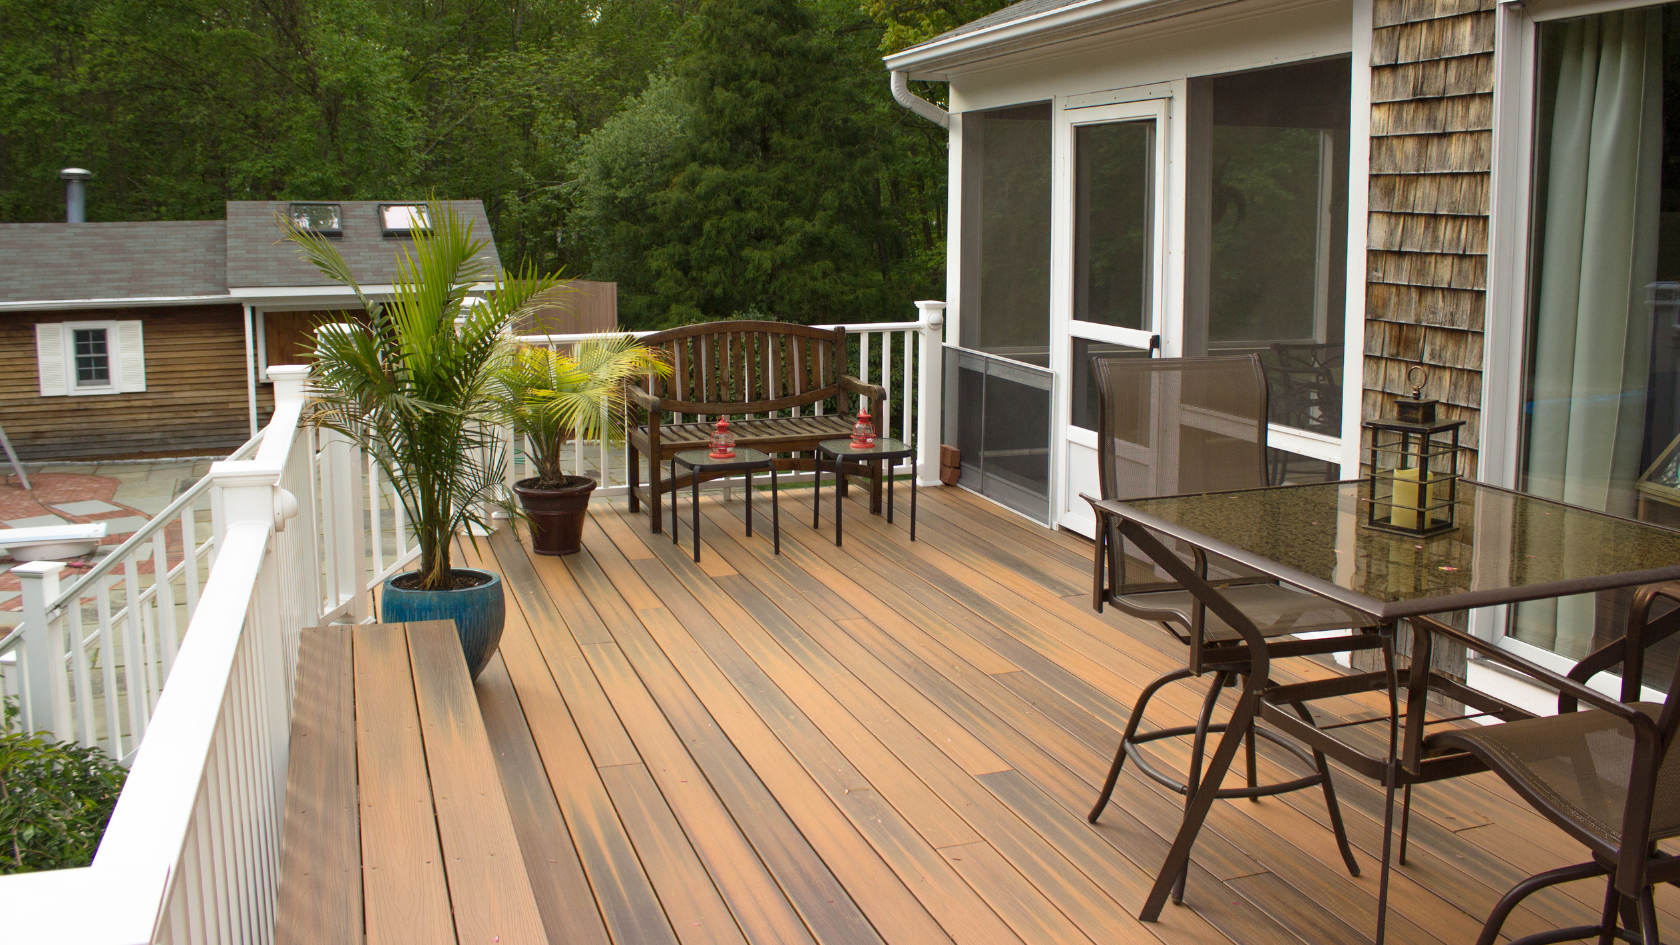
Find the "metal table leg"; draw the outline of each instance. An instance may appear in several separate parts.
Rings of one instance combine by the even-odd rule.
[[[918,474],[914,462],[914,457],[911,457],[912,465],[911,483],[912,497],[910,536],[911,541],[916,541],[917,501],[918,489],[917,482]]]
[[[889,524],[893,524],[895,511],[894,504],[894,480],[892,474],[891,461],[883,459],[877,465],[887,482],[887,520]]]
[[[779,501],[778,496],[777,473],[773,462],[770,467],[774,547],[775,555],[780,555],[779,516]]]
[[[816,531],[820,525],[820,491],[822,467],[821,466],[822,454],[819,450],[814,452],[813,473],[814,481],[813,504],[813,516],[812,527]]]
[[[749,467],[744,470],[745,484],[745,535],[750,538],[752,534],[752,469]]]
[[[671,532],[673,545],[679,545],[678,527],[679,517],[675,498],[677,493],[675,486],[676,475],[678,464],[674,459],[671,466],[671,474],[669,480],[673,485],[670,507],[671,521]]]
[[[836,544],[837,548],[842,545],[843,537],[843,516],[842,503],[843,491],[840,487],[843,477],[843,454],[836,454],[836,460],[835,473],[837,482],[835,492]]]
[[[700,562],[700,537],[699,482],[697,470],[691,471],[692,483],[693,545],[693,557],[695,562]]]

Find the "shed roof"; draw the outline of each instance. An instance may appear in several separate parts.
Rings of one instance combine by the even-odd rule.
[[[299,256],[295,247],[283,243],[274,222],[275,213],[283,213],[291,201],[242,201],[227,203],[226,240],[226,287],[245,288],[330,286],[336,284]],[[395,262],[401,249],[412,244],[407,237],[384,237],[377,207],[394,201],[338,201],[343,235],[333,241],[357,279],[364,286],[391,284],[395,276]],[[472,224],[474,236],[488,241],[479,257],[498,273],[501,267],[484,206],[478,199],[445,202]]]
[[[19,302],[97,299],[186,297],[227,294],[225,251],[227,225],[222,221],[148,221],[93,223],[0,223],[0,263],[5,269],[0,281],[0,302]]]

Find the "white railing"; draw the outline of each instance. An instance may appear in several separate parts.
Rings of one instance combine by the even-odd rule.
[[[23,624],[4,641],[18,661],[12,671],[31,729],[99,745],[132,767],[92,867],[0,878],[0,940],[82,942],[117,945],[146,942],[266,942],[272,939],[296,655],[301,628],[329,621],[371,621],[371,588],[416,555],[386,483],[359,449],[301,422],[305,368],[272,366],[277,409],[261,437],[225,461],[110,556],[59,594],[52,586],[57,567],[38,566],[40,588]]]
[[[131,766],[127,781],[91,867],[0,877],[0,941],[52,941],[77,945],[137,945],[155,942],[271,942],[278,885],[293,690],[301,629],[319,623],[372,621],[372,589],[418,555],[388,484],[365,454],[340,437],[303,424],[305,367],[270,367],[277,407],[268,428],[95,567],[60,592],[57,565],[37,565],[27,579],[25,621],[0,643],[5,693],[21,699],[28,728],[98,746]],[[881,421],[891,432],[920,442],[916,473],[927,480],[938,475],[941,303],[920,303],[922,318],[912,324],[847,326],[860,340],[859,377],[888,387],[891,404]],[[548,336],[543,344],[572,344],[591,336]],[[600,446],[601,469],[611,473],[613,452]]]
[[[854,374],[867,383],[879,384],[888,389],[882,416],[877,418],[880,431],[917,446],[917,456],[893,468],[896,475],[915,473],[924,485],[937,481],[943,374],[942,330],[945,302],[919,301],[917,322],[844,324],[818,327],[844,327],[848,332],[849,360]],[[613,496],[627,493],[628,450],[625,444],[595,439],[569,444],[561,466],[570,474],[594,476],[600,484],[595,496]],[[606,336],[599,334],[547,334],[521,336],[519,341],[552,349],[574,349],[580,344]],[[524,458],[526,450],[511,450],[506,474],[508,483],[536,474]],[[710,416],[677,415],[672,422],[706,422]],[[832,406],[819,403],[804,410],[820,414]],[[837,408],[847,412],[856,411],[858,403],[842,403]],[[797,408],[780,415],[800,415]],[[638,331],[637,338],[651,333]],[[640,481],[649,481],[644,471]]]

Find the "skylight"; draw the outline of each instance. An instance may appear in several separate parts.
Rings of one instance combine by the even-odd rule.
[[[303,230],[331,237],[342,236],[341,209],[339,203],[291,203],[288,208],[288,214],[293,224]]]
[[[382,228],[382,235],[386,237],[403,236],[410,236],[417,231],[426,231],[429,227],[426,204],[413,204],[381,204],[378,209]]]

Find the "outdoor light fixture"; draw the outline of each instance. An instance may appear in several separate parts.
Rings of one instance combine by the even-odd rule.
[[[735,450],[736,436],[730,430],[727,418],[720,417],[716,423],[714,431],[710,438],[709,443],[711,450],[708,457],[715,460],[725,460],[735,458]]]
[[[1457,528],[1455,515],[1459,474],[1459,432],[1464,420],[1443,421],[1438,418],[1436,400],[1421,397],[1429,376],[1421,364],[1411,367],[1406,380],[1414,385],[1410,394],[1395,398],[1395,418],[1365,423],[1371,431],[1369,470],[1369,526],[1418,537],[1442,533]]]
[[[876,434],[869,414],[866,408],[860,407],[856,422],[852,428],[850,444],[853,449],[872,449],[876,442]]]

